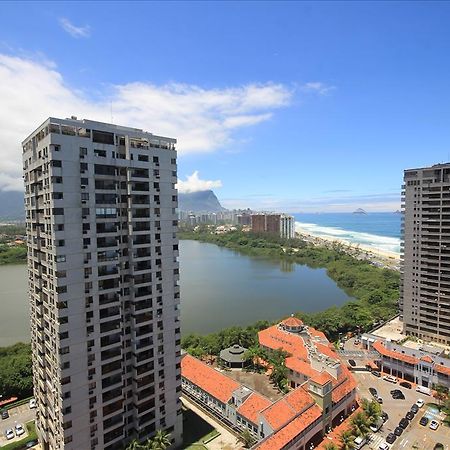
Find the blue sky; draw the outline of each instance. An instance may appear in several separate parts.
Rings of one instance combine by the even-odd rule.
[[[357,207],[381,211],[398,209],[402,169],[450,161],[450,4],[445,2],[295,2],[156,3],[132,2],[63,3],[45,2],[27,3],[0,3],[0,119],[6,132],[0,138],[0,190],[20,189],[20,140],[49,115],[81,117],[109,121],[112,113],[114,123],[138,126],[155,133],[178,137],[180,188],[187,191],[212,186],[225,206],[292,211],[351,211]]]

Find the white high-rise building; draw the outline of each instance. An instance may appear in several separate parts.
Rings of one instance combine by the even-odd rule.
[[[87,120],[49,118],[23,142],[23,160],[28,247],[28,269],[35,398],[37,402],[37,430],[45,450],[118,450],[134,437],[144,441],[160,429],[170,432],[175,445],[180,444],[182,424],[181,407],[179,292],[177,222],[176,160],[175,141],[136,129]]]
[[[420,339],[450,345],[450,163],[423,168],[405,170],[402,198],[403,202],[403,220],[402,277],[400,297],[400,309],[403,320],[405,333]]]

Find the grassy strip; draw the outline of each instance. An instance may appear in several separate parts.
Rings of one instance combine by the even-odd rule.
[[[25,244],[19,245],[10,247],[6,245],[0,245],[0,265],[15,264],[22,264],[26,262],[27,256],[27,248]]]
[[[32,421],[25,424],[28,432],[28,435],[20,440],[6,445],[0,448],[3,450],[19,450],[25,447],[28,442],[33,440],[37,440],[37,435],[35,427],[34,421]]]
[[[203,438],[202,441],[205,444],[207,444],[219,436],[220,436],[221,433],[219,431],[215,430],[214,430]]]

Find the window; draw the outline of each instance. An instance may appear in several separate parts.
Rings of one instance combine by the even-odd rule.
[[[59,294],[68,292],[67,291],[67,286],[60,286],[56,288],[56,292]]]
[[[92,141],[96,143],[100,143],[114,145],[114,134],[112,133],[95,130],[93,130],[92,133]]]
[[[53,215],[64,215],[64,208],[53,208]]]
[[[106,150],[94,149],[94,155],[98,157],[106,157],[107,155]]]
[[[66,262],[66,256],[64,255],[57,255],[56,258],[56,262]]]
[[[138,155],[138,160],[141,161],[148,162],[149,160],[149,159],[148,155],[140,155],[142,154]]]
[[[80,148],[80,157],[82,158],[87,155],[87,148],[81,147]]]

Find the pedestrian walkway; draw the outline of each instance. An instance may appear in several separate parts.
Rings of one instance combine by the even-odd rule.
[[[370,449],[377,450],[378,450],[381,443],[386,442],[381,434],[370,434],[368,439],[369,441],[368,445]]]
[[[211,450],[232,450],[241,449],[242,445],[237,441],[237,437],[224,427],[217,421],[213,419],[200,408],[192,401],[183,396],[181,399],[182,402],[185,407],[191,410],[200,417],[207,422],[218,431],[220,432],[220,435],[207,444],[204,445]]]

